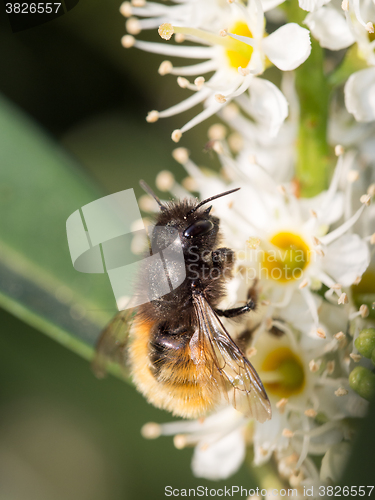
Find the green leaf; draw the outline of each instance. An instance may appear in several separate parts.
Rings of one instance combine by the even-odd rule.
[[[107,274],[81,274],[73,268],[67,243],[66,221],[70,214],[84,205],[102,196],[102,192],[83,174],[73,160],[64,153],[57,144],[4,98],[0,96],[0,204],[1,208],[0,227],[0,305],[12,313],[87,359],[91,358],[97,337],[104,324],[117,311]]]

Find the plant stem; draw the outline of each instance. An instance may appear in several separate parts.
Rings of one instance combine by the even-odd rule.
[[[332,168],[332,161],[330,157],[330,149],[327,143],[327,128],[329,97],[331,88],[323,69],[324,53],[318,42],[312,38],[312,50],[309,57],[296,71],[296,87],[300,104],[300,121],[297,147],[298,151],[298,156],[296,168],[296,176],[300,186],[301,196],[312,197],[327,188]],[[289,21],[297,23],[304,27],[303,23],[306,13],[299,6],[297,0],[287,0],[283,5]]]

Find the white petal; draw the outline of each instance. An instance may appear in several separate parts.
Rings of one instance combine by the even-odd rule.
[[[241,427],[220,439],[212,441],[201,440],[194,450],[192,465],[193,474],[197,477],[203,477],[212,480],[226,479],[237,471],[241,465],[245,457],[245,443]]]
[[[286,0],[261,0],[263,11],[266,12],[274,8],[284,2]]]
[[[299,5],[301,9],[311,12],[316,10],[324,5],[330,1],[331,0],[299,0]]]
[[[370,259],[368,247],[366,243],[356,234],[345,234],[328,246],[326,255],[323,259],[323,265],[329,275],[333,277],[336,282],[340,283],[343,287],[350,286],[354,282],[357,277],[362,275],[368,266]]]
[[[330,49],[331,50],[339,50],[348,47],[354,43],[355,39],[348,25],[344,16],[340,14],[337,10],[331,7],[323,7],[318,10],[309,14],[306,18],[304,22],[309,28],[312,34],[320,43],[321,47]]]
[[[288,114],[288,104],[282,92],[272,83],[267,80],[260,78],[253,78],[250,88],[250,98],[248,110],[255,120],[261,125],[267,128],[271,137],[275,137]]]
[[[327,451],[322,460],[320,475],[321,480],[325,482],[329,480],[336,482],[341,481],[342,473],[351,453],[351,445],[347,442],[335,443],[328,451]]]
[[[375,68],[371,67],[357,72],[351,75],[346,83],[344,91],[345,95],[345,102],[347,110],[354,115],[355,119],[360,122],[369,122],[375,120]]]
[[[309,31],[295,23],[288,23],[278,29],[262,41],[262,46],[265,53],[269,59],[275,66],[284,71],[294,70],[307,59],[311,51],[311,45]]]

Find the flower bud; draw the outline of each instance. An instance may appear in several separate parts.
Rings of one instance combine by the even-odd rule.
[[[355,341],[355,346],[359,353],[368,358],[371,358],[373,353],[375,349],[375,328],[366,328],[361,331],[358,337]]]
[[[351,388],[356,391],[359,395],[365,399],[370,400],[372,396],[375,392],[375,374],[366,368],[359,366],[353,369],[349,376],[349,383]]]

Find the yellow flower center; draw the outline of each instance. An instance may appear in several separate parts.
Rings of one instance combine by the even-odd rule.
[[[291,396],[299,394],[303,391],[305,384],[305,376],[303,364],[298,356],[288,347],[280,347],[267,355],[261,367],[261,377],[265,388],[267,392],[280,398],[287,398]]]
[[[238,67],[246,68],[250,61],[253,51],[252,47],[240,41],[233,39],[232,38],[230,44],[231,48],[226,50],[226,55],[228,59],[229,65],[237,71]],[[252,37],[252,33],[247,25],[244,21],[238,21],[231,27],[232,28],[228,31],[239,36]]]
[[[302,275],[303,271],[307,266],[309,262],[309,255],[310,251],[309,247],[303,239],[298,235],[288,232],[281,232],[276,234],[270,239],[270,243],[274,246],[274,249],[265,251],[263,255],[263,264],[265,268],[267,278],[271,278],[282,283],[287,283],[299,279]]]

